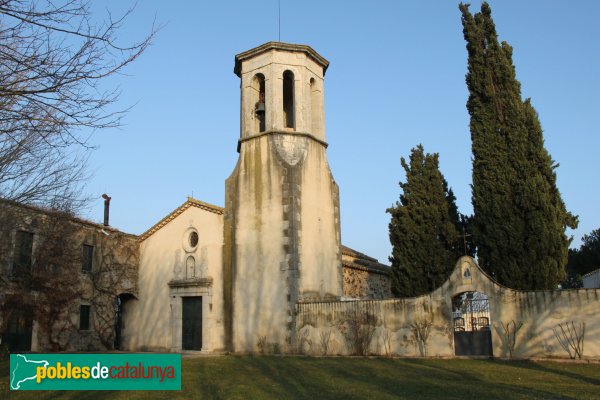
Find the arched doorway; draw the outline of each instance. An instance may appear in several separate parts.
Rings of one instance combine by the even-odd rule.
[[[452,300],[455,355],[476,356],[492,356],[492,345],[490,323],[490,309],[488,296],[483,293],[471,291],[473,292],[464,292],[454,296]]]
[[[135,299],[135,296],[129,293],[120,293],[115,300],[115,334],[114,349],[118,350],[122,350],[122,331],[124,327],[123,324],[123,308],[126,302],[132,299]]]
[[[4,344],[10,352],[23,351],[31,351],[33,323],[33,311],[32,307],[27,306],[15,307],[7,318],[5,330],[0,337],[0,344]]]

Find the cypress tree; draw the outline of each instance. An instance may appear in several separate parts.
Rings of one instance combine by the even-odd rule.
[[[409,165],[403,157],[400,162],[406,173],[406,182],[399,182],[403,192],[395,205],[386,211],[392,215],[389,227],[390,240],[393,247],[391,259],[392,268],[392,291],[396,297],[411,297],[431,292],[442,284],[448,277],[454,267],[457,260],[462,254],[463,248],[459,230],[459,216],[454,197],[439,169],[438,154],[425,154],[422,145],[412,149]]]
[[[470,95],[466,106],[471,117],[470,127],[472,142],[473,168],[472,200],[474,209],[473,238],[476,245],[479,264],[498,281],[507,286],[519,289],[552,289],[563,279],[569,242],[564,231],[566,227],[576,227],[578,219],[567,211],[556,185],[555,164],[544,146],[542,131],[538,116],[529,99],[523,101],[512,60],[512,48],[505,42],[499,43],[489,5],[483,2],[480,13],[472,15],[465,4],[459,4],[468,55],[468,70],[466,81]]]

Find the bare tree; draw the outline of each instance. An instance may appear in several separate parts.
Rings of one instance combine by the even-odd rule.
[[[384,347],[384,349],[386,357],[390,357],[393,355],[392,348],[392,344],[395,340],[395,336],[393,332],[385,328],[383,331],[381,336]]]
[[[324,356],[328,355],[330,351],[331,340],[332,332],[333,334],[332,329],[326,329],[322,331],[321,331],[319,336],[320,340],[319,344],[320,344],[321,351]]]
[[[304,329],[300,328],[300,329],[296,330],[291,342],[291,352],[297,354],[305,354],[309,353],[312,347],[312,341],[310,338],[310,333],[308,329]]]
[[[359,307],[355,306],[350,311],[346,312],[340,324],[340,330],[346,340],[346,344],[348,349],[352,355],[364,356],[369,355],[369,351],[376,327],[377,317],[367,311],[359,309]]]
[[[415,320],[411,325],[411,327],[413,334],[414,339],[419,351],[421,356],[426,357],[428,354],[428,347],[427,349],[428,340],[432,323],[430,320],[426,319]]]
[[[89,136],[94,130],[119,126],[125,109],[114,111],[108,107],[120,97],[117,89],[103,91],[98,85],[103,79],[120,72],[146,50],[157,31],[154,25],[150,28],[149,33],[138,42],[130,44],[119,44],[118,35],[132,9],[115,19],[109,12],[104,20],[95,20],[87,0],[48,1],[2,0],[0,4],[0,197],[28,203],[43,202],[53,198],[71,198],[78,193],[78,186],[85,177],[86,150],[90,148]]]
[[[575,326],[575,321],[570,321],[556,325],[553,329],[553,332],[557,340],[563,349],[568,352],[570,359],[582,358],[584,349],[584,340],[586,323],[582,322]]]
[[[509,357],[512,358],[516,346],[517,336],[518,331],[522,328],[524,322],[520,321],[517,323],[513,320],[510,321],[504,324],[501,320],[500,323],[502,330],[500,330],[497,326],[496,329],[501,335],[503,343],[508,352]]]

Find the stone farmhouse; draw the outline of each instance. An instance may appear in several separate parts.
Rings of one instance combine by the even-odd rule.
[[[600,289],[530,292],[515,291],[496,284],[469,257],[460,258],[449,280],[431,294],[411,299],[391,299],[389,267],[341,243],[338,187],[327,162],[324,110],[324,79],[329,62],[309,46],[270,42],[236,55],[234,72],[241,80],[240,135],[237,142],[239,159],[225,183],[225,205],[221,207],[190,198],[138,237],[108,227],[108,207],[105,213],[105,224],[96,224],[70,216],[65,217],[74,231],[68,244],[79,255],[73,259],[78,290],[54,323],[41,323],[41,313],[33,310],[44,292],[30,285],[19,291],[19,270],[32,274],[37,265],[35,249],[47,242],[44,229],[54,212],[5,202],[9,209],[22,211],[12,224],[5,224],[0,239],[0,262],[5,289],[0,294],[0,324],[3,340],[13,350],[45,351],[57,347],[75,351],[117,348],[128,351],[275,352],[319,354],[369,354],[415,356],[473,355],[531,357],[566,357],[572,354],[561,343],[569,342],[559,330],[570,324],[577,338],[585,328],[585,356],[600,358]],[[27,298],[27,307],[17,308],[9,299]]]
[[[138,292],[137,279],[139,260],[139,246],[137,236],[121,232],[107,225],[93,223],[60,211],[33,207],[4,200],[0,202],[0,315],[1,344],[11,351],[48,351],[71,350],[92,351],[114,347],[117,321],[120,317],[120,305]]]

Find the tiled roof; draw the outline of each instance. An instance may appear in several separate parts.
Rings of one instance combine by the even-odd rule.
[[[84,225],[98,229],[102,229],[108,232],[119,233],[130,236],[136,237],[137,235],[121,231],[111,226],[106,226],[101,223],[97,223],[62,211],[44,207],[21,203],[10,200],[0,198],[0,203],[3,203],[11,207],[19,208],[51,216],[56,215],[63,215],[68,217],[73,222],[79,224]]]
[[[343,267],[361,270],[373,273],[388,275],[390,274],[390,267],[386,265],[379,263],[378,260],[348,247],[341,245],[342,259],[342,263]]]
[[[582,278],[584,277],[588,277],[596,274],[600,274],[600,269],[595,269],[597,270],[594,270],[583,275]]]

